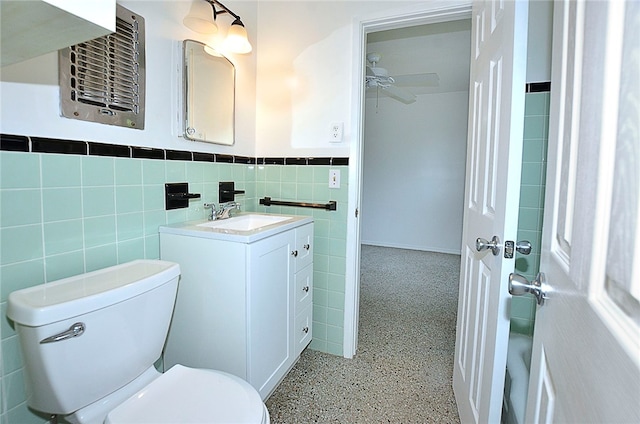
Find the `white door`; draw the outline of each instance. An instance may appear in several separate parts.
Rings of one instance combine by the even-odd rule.
[[[548,298],[537,311],[526,417],[526,423],[605,423],[640,423],[640,59],[640,1],[581,2],[556,2],[554,13],[554,37],[547,188],[540,269],[546,275]]]
[[[474,2],[472,14],[472,44],[469,125],[465,194],[465,206],[453,381],[454,390],[461,420],[466,423],[498,423],[500,419],[509,329],[508,288],[508,275],[514,268],[514,258],[504,258],[503,240],[515,240],[517,230],[523,131],[527,44],[528,1],[486,1]],[[476,238],[491,240],[494,235],[499,239],[497,249],[477,251]]]
[[[515,240],[517,226],[523,129],[528,9],[528,2],[474,2],[472,17],[472,41],[470,110],[461,273],[458,306],[456,346],[454,365],[454,390],[462,422],[498,422],[500,417],[509,327],[508,295],[507,280],[514,266],[514,259],[504,257],[503,240]],[[478,251],[476,239],[481,238],[491,240],[495,235],[498,239],[496,249]]]

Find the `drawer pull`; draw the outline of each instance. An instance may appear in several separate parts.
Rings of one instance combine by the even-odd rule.
[[[295,250],[291,252],[291,256],[292,255],[295,257],[299,256],[298,255],[298,251],[296,250]]]
[[[301,289],[305,292],[309,292],[310,287],[308,285],[304,287]]]
[[[309,332],[309,328],[310,327],[306,326],[301,330],[305,333],[308,333]]]
[[[309,250],[310,248],[310,244],[305,244],[303,245],[304,249]]]

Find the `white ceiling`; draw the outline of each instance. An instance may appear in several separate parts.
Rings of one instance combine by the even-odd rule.
[[[469,19],[456,21],[416,26],[371,33],[367,37],[367,53],[375,52],[381,54],[381,59],[376,66],[387,69],[391,77],[406,74],[437,73],[439,77],[439,87],[404,87],[415,95],[459,91],[468,91],[471,36],[471,23]],[[367,90],[373,93],[375,89]]]

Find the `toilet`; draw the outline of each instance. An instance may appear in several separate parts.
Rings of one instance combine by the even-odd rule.
[[[190,368],[177,364],[164,373],[157,372],[154,364],[161,356],[170,323],[180,275],[179,264],[157,260],[137,260],[131,262],[13,292],[9,295],[7,315],[15,324],[24,359],[24,370],[28,405],[38,411],[62,416],[71,423],[107,423],[112,424],[135,423],[269,423],[269,414],[257,391],[241,378],[220,371]]]

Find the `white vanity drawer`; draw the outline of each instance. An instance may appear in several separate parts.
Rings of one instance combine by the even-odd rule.
[[[312,303],[313,281],[313,266],[310,265],[295,274],[295,289],[296,293],[295,298],[295,312],[296,314]]]
[[[307,224],[296,229],[296,241],[295,248],[296,252],[295,259],[295,272],[299,271],[311,264],[313,261],[313,224]]]
[[[310,304],[297,315],[296,314],[294,330],[294,344],[295,348],[294,356],[298,356],[310,342],[312,338],[312,305]]]

